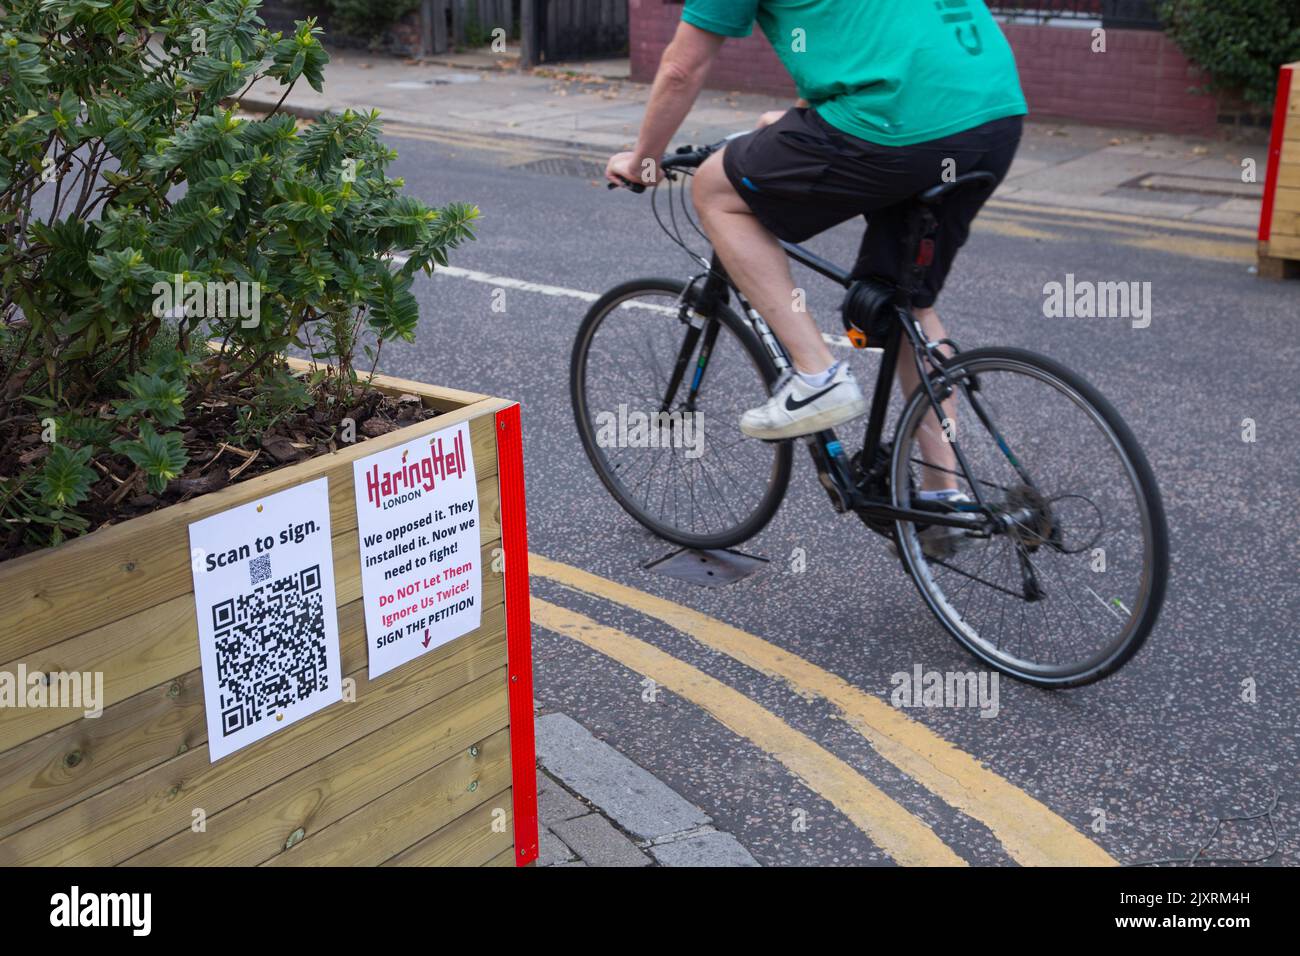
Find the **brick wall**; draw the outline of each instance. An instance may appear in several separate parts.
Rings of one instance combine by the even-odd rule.
[[[1214,133],[1219,111],[1215,97],[1189,92],[1189,88],[1198,85],[1201,78],[1174,43],[1160,31],[1107,29],[1105,53],[1092,53],[1092,30],[1004,23],[1003,28],[1015,52],[1023,87],[1032,111],[1038,115],[1062,117],[1092,123],[1206,134]]]
[[[753,36],[743,39],[729,39],[723,46],[707,82],[709,88],[794,96],[794,85],[766,38],[756,28]],[[679,21],[682,8],[681,0],[629,0],[630,28],[629,40],[632,79],[647,82],[652,80],[663,49],[671,39]]]
[[[1173,42],[1160,31],[1107,29],[1105,53],[1093,53],[1090,29],[1003,23],[1003,29],[1015,52],[1025,93],[1033,114],[1090,123],[1209,135],[1215,131],[1220,109],[1214,97],[1187,92],[1199,77]],[[756,29],[754,35],[742,40],[728,39],[707,82],[711,88],[794,96],[793,85],[764,36]],[[630,49],[632,79],[647,82],[652,79],[664,46],[669,42],[680,18],[681,0],[629,0],[631,16]]]

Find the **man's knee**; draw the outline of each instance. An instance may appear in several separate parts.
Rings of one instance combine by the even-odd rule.
[[[713,155],[700,167],[693,178],[692,189],[692,197],[697,210],[702,217],[719,212],[734,211],[737,203],[744,205],[727,176],[722,163],[724,150]]]

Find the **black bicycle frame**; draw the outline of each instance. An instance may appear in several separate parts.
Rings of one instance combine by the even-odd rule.
[[[668,412],[702,336],[704,340],[687,396],[686,409],[692,411],[719,328],[718,309],[726,306],[734,292],[750,325],[768,351],[780,371],[792,370],[790,357],[773,332],[733,284],[715,252],[707,270],[689,282],[679,316],[688,327],[664,399],[663,410]],[[971,531],[992,531],[990,518],[977,512],[954,512],[941,508],[897,508],[885,499],[872,497],[860,488],[851,462],[834,430],[825,430],[805,438],[822,482],[838,511],[852,510],[864,519],[889,522],[907,521],[956,527]],[[886,418],[904,336],[919,354],[929,354],[928,346],[911,314],[909,291],[901,288],[896,322],[892,324],[882,346],[882,366],[876,380],[860,462],[870,467],[881,448]],[[801,246],[784,242],[780,244],[791,258],[847,289],[854,283],[849,273]],[[955,439],[951,441],[961,469],[973,489],[981,509],[984,505],[964,455]],[[941,402],[918,359],[921,380],[937,417],[941,419]]]

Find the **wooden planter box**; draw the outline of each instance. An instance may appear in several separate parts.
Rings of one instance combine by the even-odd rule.
[[[1300,277],[1300,62],[1283,66],[1280,72],[1277,99],[1274,113],[1266,179],[1259,231],[1259,275],[1270,278]]]
[[[375,385],[392,394],[413,393],[441,413],[429,420],[87,535],[60,547],[0,564],[0,672],[103,672],[103,715],[87,719],[78,709],[0,708],[0,865],[226,864],[524,865],[537,856],[536,790],[526,542],[519,405],[504,400],[378,376]],[[214,763],[209,760],[188,528],[192,521],[323,476],[328,482],[342,676],[355,680],[355,702],[336,702]],[[352,470],[356,459],[466,421],[476,470],[482,559],[481,627],[369,681]],[[196,809],[205,816],[205,830],[195,832]]]

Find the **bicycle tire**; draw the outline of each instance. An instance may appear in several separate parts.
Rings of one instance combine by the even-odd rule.
[[[791,442],[775,443],[772,469],[764,495],[745,520],[730,528],[708,534],[695,534],[660,521],[637,504],[612,469],[596,438],[586,384],[589,353],[594,337],[607,317],[621,304],[639,294],[657,294],[681,298],[688,283],[667,278],[641,278],[622,283],[606,293],[590,307],[578,329],[570,362],[570,389],[576,424],[583,447],[603,485],[628,514],[657,536],[680,546],[702,550],[723,549],[734,547],[750,539],[764,528],[779,509],[790,479],[793,456]],[[717,317],[724,331],[734,336],[763,379],[764,390],[770,395],[779,375],[776,365],[749,326],[728,307],[720,305]]]
[[[1091,407],[1095,420],[1101,421],[1128,465],[1147,519],[1144,538],[1149,544],[1148,564],[1143,579],[1150,579],[1136,618],[1120,643],[1075,672],[1048,673],[1045,669],[1029,669],[1009,664],[1006,658],[990,652],[986,645],[973,640],[942,611],[921,572],[915,549],[903,545],[909,522],[896,523],[899,556],[930,611],[953,638],[978,660],[1018,680],[1044,688],[1069,688],[1094,683],[1116,672],[1142,648],[1156,623],[1163,604],[1170,563],[1168,530],[1162,500],[1154,473],[1135,436],[1109,401],[1081,376],[1057,362],[1033,352],[1016,348],[990,347],[963,352],[945,366],[952,380],[960,379],[967,372],[979,375],[1001,370],[989,363],[1035,368],[1063,384]],[[896,427],[891,470],[892,497],[896,506],[904,506],[901,489],[908,481],[906,454],[910,444],[906,433],[930,413],[924,389],[917,387],[905,405]]]

